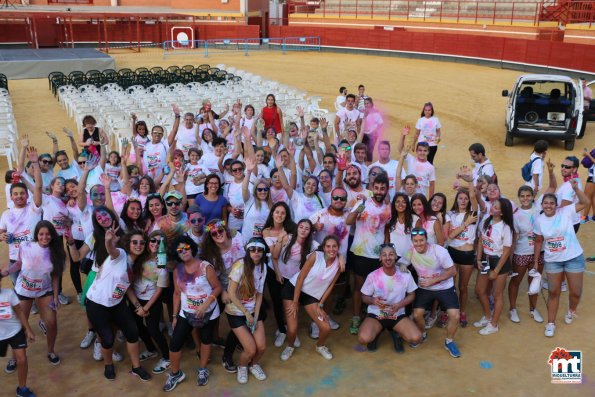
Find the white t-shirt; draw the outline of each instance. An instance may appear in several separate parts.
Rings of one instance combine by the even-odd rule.
[[[128,273],[128,254],[122,249],[118,248],[119,256],[115,259],[107,258],[99,269],[93,282],[87,293],[87,298],[93,302],[108,307],[113,307],[120,303],[124,297],[126,292],[130,285],[130,281]]]
[[[437,238],[434,227],[435,223],[439,220],[434,216],[427,218],[423,223],[420,218],[420,217],[414,214],[412,217],[413,219],[413,223],[414,227],[421,227],[425,229],[427,234],[427,239],[428,243],[433,244],[438,244]]]
[[[399,165],[399,161],[392,159],[387,163],[383,164],[378,161],[370,165],[368,169],[372,168],[376,166],[380,167],[386,171],[389,181],[389,190],[391,201],[396,193],[395,187],[396,189],[396,183],[395,179],[396,175],[396,171]],[[405,171],[404,166],[401,171],[401,180],[405,179],[407,174]]]
[[[467,244],[473,244],[475,240],[477,223],[466,226],[462,232],[452,239],[447,240],[450,247],[457,248],[461,247]],[[464,224],[466,213],[462,212],[448,211],[446,215],[446,222],[450,222],[450,228],[448,231],[449,235],[453,230],[458,229]]]
[[[440,275],[447,269],[451,268],[454,264],[448,252],[444,247],[434,244],[428,244],[427,249],[425,253],[419,253],[415,248],[409,249],[399,261],[407,264],[412,264],[418,274],[420,279],[436,277]],[[419,287],[428,290],[436,291],[448,289],[454,287],[453,277],[452,277],[428,287]]]
[[[5,210],[0,219],[0,229],[4,230],[8,233],[12,234],[13,242],[9,244],[9,257],[12,261],[18,259],[19,246],[24,242],[31,241],[33,238],[33,233],[37,224],[41,219],[41,209],[31,202],[22,208],[16,208]]]
[[[262,264],[255,266],[253,271],[255,287],[255,293],[253,296],[244,298],[238,297],[246,310],[252,314],[254,314],[257,295],[263,293],[267,270],[267,267]],[[243,258],[234,263],[229,274],[229,279],[237,283],[238,283],[237,293],[239,293],[239,289],[240,287],[244,269],[244,263]],[[233,303],[228,303],[225,308],[225,313],[238,316],[244,316],[244,313]]]
[[[67,169],[60,169],[57,174],[58,177],[62,177],[66,180],[70,179],[79,180],[82,174],[82,171],[78,164],[76,160],[73,160],[70,165]]]
[[[339,263],[338,258],[329,266],[327,267],[323,252],[319,251],[315,251],[308,256],[315,255],[315,262],[303,281],[301,291],[319,300],[320,300],[330,285],[339,270]],[[296,285],[300,272],[296,272],[290,280],[291,284]]]
[[[135,280],[134,286],[134,291],[137,298],[142,300],[149,301],[156,292],[158,288],[167,288],[169,283],[169,278],[167,269],[157,267],[158,263],[157,257],[153,259],[146,261],[143,265],[142,275]]]
[[[65,231],[67,231],[66,221],[69,216],[69,212],[66,205],[61,198],[56,197],[52,195],[42,194],[42,201],[43,219],[51,222],[60,236],[64,235]]]
[[[534,249],[535,237],[534,230],[535,226],[534,224],[536,219],[539,215],[540,209],[536,205],[526,210],[519,207],[515,211],[513,215],[514,224],[513,224],[517,239],[515,245],[514,254],[519,255],[534,255]]]
[[[492,223],[487,230],[484,230],[484,225],[487,218],[486,218],[479,224],[480,230],[479,232],[484,255],[496,256],[498,257],[502,256],[504,247],[512,247],[512,231],[510,227],[502,221],[502,220],[496,223]]]
[[[382,266],[368,275],[361,289],[362,294],[375,298],[377,297],[383,299],[387,305],[394,305],[404,300],[407,294],[413,292],[418,288],[410,272],[402,272],[397,268],[394,275],[390,276],[386,274]],[[396,312],[392,314],[382,310],[377,305],[368,305],[367,312],[376,315],[379,320],[388,319],[397,319],[398,316],[406,314],[404,306]]]
[[[486,159],[483,164],[477,163],[475,163],[474,168],[472,173],[473,177],[473,180],[474,184],[477,184],[477,181],[480,176],[485,175],[492,177],[496,174],[494,168],[489,159]]]
[[[183,311],[194,313],[204,301],[208,300],[208,296],[212,294],[213,289],[208,280],[207,275],[207,268],[212,265],[206,261],[201,261],[200,268],[200,276],[192,278],[193,275],[189,274],[184,271],[184,264],[180,263],[177,268],[178,272],[178,279],[173,281],[180,285],[181,295],[180,316],[186,318]],[[209,320],[213,320],[220,316],[220,310],[216,299],[207,307],[207,313],[213,310]]]
[[[417,192],[424,194],[427,198],[429,193],[430,183],[436,180],[435,172],[435,168],[430,162],[426,161],[419,161],[416,157],[411,155],[407,155],[406,160],[408,173],[416,176],[418,183]]]
[[[431,146],[437,146],[436,137],[437,139],[437,130],[441,128],[440,120],[435,116],[431,116],[430,118],[423,117],[419,118],[416,124],[415,128],[421,131],[420,132],[418,142],[427,142]]]
[[[221,254],[223,261],[225,269],[225,274],[218,274],[218,276],[224,289],[227,289],[228,283],[228,276],[234,262],[241,258],[245,257],[244,241],[241,234],[237,233],[232,239],[230,249],[226,252]]]
[[[293,220],[297,223],[303,219],[309,219],[315,213],[323,209],[323,203],[321,198],[316,195],[309,197],[303,194],[294,189],[290,204],[291,209],[292,207]]]
[[[15,292],[19,295],[31,298],[40,297],[53,290],[52,285],[52,278],[51,274],[53,267],[50,257],[50,251],[48,247],[42,247],[36,242],[26,242],[20,245],[19,256],[22,263],[21,270],[15,284]]]
[[[400,223],[397,218],[394,227],[394,229],[390,231],[390,243],[392,243],[398,256],[401,257],[409,250],[413,247],[412,246],[410,231],[407,234],[405,231],[405,223]],[[412,222],[411,228],[416,227]]]
[[[350,112],[346,107],[341,109],[336,112],[336,116],[339,117],[339,127],[340,131],[335,132],[338,134],[345,129],[345,122],[349,119],[352,123],[356,123],[362,116],[359,110],[354,107]]]
[[[346,102],[346,96],[344,95],[338,95],[336,98],[335,102],[335,106],[337,110],[343,109],[344,107],[343,103],[344,105]]]
[[[561,205],[562,201],[565,200],[569,201],[575,204],[579,203],[579,200],[576,194],[572,188],[568,180],[558,187],[560,188],[556,191],[556,195],[558,199],[558,204]],[[580,216],[576,211],[573,215],[573,224],[578,224],[580,221]],[[581,190],[583,189],[582,184],[579,178],[576,178],[578,184],[578,188]]]
[[[202,166],[203,172],[207,175],[214,173],[218,175],[221,179],[222,175],[219,169],[219,158],[213,153],[209,153],[205,152],[199,161],[198,164]]]
[[[541,156],[533,152],[530,157],[530,161],[533,161],[531,168],[531,181],[524,181],[524,185],[534,188],[533,178],[533,175],[538,174],[538,187],[541,192],[542,186],[542,182],[545,164]]]
[[[384,123],[381,115],[379,111],[369,112],[365,118],[364,127],[364,134],[368,135],[373,133],[377,133],[381,136]]]
[[[241,231],[242,236],[244,241],[249,241],[250,238],[255,237],[261,237],[265,222],[268,217],[270,210],[266,202],[262,202],[259,209],[254,199],[255,198],[251,197],[244,205],[244,218]]]
[[[202,183],[198,185],[194,184],[193,180],[201,174],[205,175],[209,173],[208,170],[206,173],[203,166],[199,160],[195,166],[190,163],[186,163],[186,169],[188,173],[188,177],[185,183],[185,190],[187,195],[193,195],[205,192],[204,191],[204,184]]]
[[[379,204],[373,199],[369,199],[365,201],[364,210],[358,217],[356,221],[356,227],[353,242],[351,248],[351,252],[356,255],[374,259],[379,259],[380,245],[384,243],[384,233],[385,225],[391,220],[391,211],[390,206],[384,203]],[[361,201],[353,207],[352,211],[356,211]]]
[[[328,208],[324,208],[311,215],[309,219],[314,224],[319,223],[323,225],[323,227],[320,231],[316,231],[314,235],[315,240],[320,244],[326,236],[333,235],[338,238],[340,242],[339,253],[345,258],[347,254],[350,226],[345,224],[345,221],[348,215],[348,211],[344,211],[341,215],[333,215],[330,213]]]
[[[22,325],[13,308],[13,307],[18,306],[20,301],[13,289],[2,288],[0,291],[0,342],[11,338],[20,332]]]
[[[294,275],[300,271],[301,263],[302,246],[296,243],[295,242],[291,248],[290,255],[286,263],[284,260],[285,254],[292,236],[291,233],[288,237],[287,243],[282,247],[280,255],[278,259],[278,267],[282,275],[286,279],[291,279]],[[311,252],[317,249],[319,244],[315,241],[312,241]]]
[[[242,182],[236,182],[232,180],[231,182],[225,184],[224,188],[224,192],[223,196],[227,199],[232,208],[239,209],[243,211],[245,207],[242,192]],[[229,218],[228,227],[232,230],[241,230],[243,223],[243,217],[237,218],[233,215],[232,211],[229,211]],[[253,187],[249,185],[247,190],[251,191]]]
[[[151,142],[147,142],[145,145],[145,149],[143,155],[143,164],[148,173],[149,173],[154,177],[162,171],[167,162],[167,156],[169,149],[169,145],[166,140],[162,140],[155,144]]]
[[[198,126],[194,124],[191,128],[187,128],[182,124],[178,127],[178,131],[176,135],[176,147],[182,151],[184,155],[185,160],[188,160],[188,150],[191,148],[195,148],[199,145],[196,137]]]
[[[563,262],[577,257],[583,254],[583,250],[576,236],[573,225],[573,218],[576,213],[576,207],[574,203],[570,205],[558,208],[554,216],[548,217],[544,214],[539,215],[535,220],[534,229],[534,234],[543,236],[544,258],[545,262]]]
[[[76,240],[84,241],[85,235],[82,218],[82,213],[79,208],[77,203],[75,201],[72,205],[67,204],[68,216],[72,220],[71,231],[72,237]]]
[[[271,186],[270,191],[270,193],[273,204],[278,202],[281,201],[288,203],[289,199],[285,189],[275,189],[275,188]]]

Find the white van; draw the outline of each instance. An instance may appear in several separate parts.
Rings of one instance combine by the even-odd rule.
[[[581,128],[583,124],[583,108],[584,104],[582,87],[579,81],[566,76],[556,75],[528,74],[519,77],[509,94],[508,90],[502,90],[502,96],[508,97],[505,123],[507,130],[505,142],[505,146],[513,146],[514,137],[532,137],[536,139],[556,139],[565,141],[565,150],[573,150],[576,139],[580,137]]]

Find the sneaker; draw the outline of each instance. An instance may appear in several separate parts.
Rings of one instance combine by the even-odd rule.
[[[222,364],[225,370],[230,373],[236,373],[237,371],[237,366],[233,363],[232,359],[228,359],[224,356],[222,359]]]
[[[297,348],[301,347],[301,342],[298,336],[296,334],[296,337],[294,343],[294,347]]]
[[[581,225],[586,223],[590,220],[589,218],[585,216],[581,216],[580,219],[580,223]]]
[[[283,333],[278,330],[275,333],[275,339],[274,343],[275,347],[279,347],[283,346],[284,343],[286,338],[286,333]]]
[[[336,330],[340,328],[340,324],[335,321],[334,320],[331,316],[328,316],[328,319],[330,327],[332,330]]]
[[[427,340],[427,332],[423,332],[425,333],[422,333],[422,341],[418,343],[411,343],[408,345],[412,348],[416,348],[418,347]]]
[[[246,384],[248,381],[248,368],[245,366],[239,366],[237,369],[237,381],[241,384]]]
[[[438,313],[434,313],[436,314],[433,316],[430,314],[425,320],[425,329],[430,329],[434,326],[436,322],[438,317]]]
[[[490,323],[489,322],[486,326],[478,331],[480,335],[489,335],[495,333],[499,331],[499,327],[498,326],[494,326]]]
[[[595,262],[595,256],[589,256],[591,257],[587,257],[586,260],[588,262]],[[595,216],[593,217],[595,218]],[[595,221],[595,219],[593,220]]]
[[[326,346],[316,346],[316,352],[320,354],[321,356],[327,360],[331,360],[333,357],[332,353],[329,350]]]
[[[344,310],[346,306],[346,303],[345,298],[338,298],[332,311],[334,315],[341,315]]]
[[[47,356],[48,359],[51,364],[55,366],[59,365],[61,362],[59,356],[54,353],[48,353]]]
[[[486,326],[490,323],[490,320],[488,319],[484,316],[482,316],[482,318],[478,321],[473,324],[475,328],[482,328]]]
[[[515,323],[520,323],[520,319],[518,315],[518,313],[516,309],[511,309],[509,312],[510,320]]]
[[[467,317],[466,314],[461,312],[460,315],[460,324],[462,328],[463,328],[467,327],[468,323]]]
[[[103,357],[102,356],[101,346],[100,342],[96,339],[94,344],[93,353],[93,359],[96,361],[101,361]]]
[[[143,382],[147,382],[151,380],[152,378],[150,374],[140,366],[136,368],[132,368],[130,372],[131,375],[139,377]]]
[[[200,386],[204,386],[208,384],[209,376],[209,370],[206,368],[198,368],[197,371],[197,385]]]
[[[152,370],[152,373],[156,374],[160,374],[164,372],[169,368],[171,364],[170,360],[163,358],[161,358],[156,365]]]
[[[552,337],[554,336],[556,327],[554,323],[547,323],[545,329],[545,336],[548,337]]]
[[[88,330],[80,344],[80,349],[85,349],[89,348],[95,339],[96,336],[94,331]]]
[[[17,363],[15,359],[11,358],[8,361],[4,371],[8,374],[11,374],[15,372],[17,368]]]
[[[368,351],[370,352],[374,352],[378,350],[378,341],[380,334],[378,334],[373,340],[366,345]]]
[[[185,375],[183,371],[180,370],[176,373],[168,374],[168,377],[165,384],[162,391],[169,392],[175,389],[175,387],[185,379]]]
[[[145,361],[150,358],[156,357],[158,354],[158,352],[154,351],[145,351],[140,354],[139,359],[141,362]]]
[[[319,337],[319,329],[316,323],[312,322],[310,326],[310,337],[313,339],[318,339]]]
[[[266,380],[267,377],[262,368],[259,364],[254,364],[248,368],[250,372],[257,380],[262,381]]]
[[[578,316],[576,312],[577,311],[572,311],[569,309],[566,314],[566,315],[564,319],[566,324],[572,324],[572,323]]]
[[[36,302],[34,301],[32,305],[31,312],[33,314],[38,314],[38,308]]]
[[[38,326],[43,335],[46,336],[47,334],[47,327],[44,321],[40,320],[39,319]]]
[[[395,353],[404,353],[404,349],[403,340],[398,333],[393,330],[390,330],[389,333],[390,334],[393,341],[393,345]]]
[[[461,355],[455,342],[453,341],[452,341],[448,343],[445,340],[444,346],[445,348],[453,358],[459,358]]]
[[[62,293],[59,293],[58,298],[60,304],[62,305],[66,305],[70,304],[70,299]]]
[[[568,288],[567,286],[567,282],[566,281],[562,281],[561,286],[561,292],[567,292]]]
[[[35,395],[32,390],[25,386],[26,387],[17,387],[16,390],[16,396],[19,397],[35,397]]]
[[[544,321],[544,320],[540,313],[537,309],[535,309],[530,311],[530,315],[535,321],[539,323],[543,323]]]
[[[116,378],[115,368],[113,364],[109,364],[111,365],[105,365],[104,373],[104,377],[108,380],[110,381],[114,381]]]
[[[359,331],[359,327],[361,323],[360,318],[356,316],[354,316],[351,321],[351,325],[349,330],[351,335],[357,335]]]
[[[117,342],[118,341],[122,343],[126,342],[126,339],[122,331],[121,330],[117,330],[116,335]]]
[[[287,361],[292,356],[295,349],[294,347],[288,346],[287,346],[282,352],[280,357],[282,361]]]
[[[123,357],[120,353],[114,350],[112,354],[112,360],[115,362],[119,362],[123,361],[124,358]]]
[[[446,325],[448,321],[448,316],[446,312],[441,312],[441,313],[436,324],[436,326],[440,328],[444,328]]]

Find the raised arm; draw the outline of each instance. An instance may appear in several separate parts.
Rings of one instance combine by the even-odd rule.
[[[555,192],[557,188],[557,180],[554,172],[555,168],[554,164],[553,164],[549,158],[546,162],[548,173],[549,179],[549,183],[548,187],[543,194],[548,193],[555,193]]]
[[[52,152],[54,155],[54,160],[56,157],[56,153],[59,151],[58,140],[55,134],[51,132],[47,131],[46,130],[46,134],[52,141]]]
[[[18,160],[17,165],[17,170],[20,174],[21,173],[25,172],[25,163],[27,147],[29,146],[29,142],[28,135],[24,135],[22,139],[21,140],[21,151],[20,151]]]
[[[111,259],[114,260],[118,258],[120,254],[119,249],[118,251],[117,245],[119,238],[116,234],[119,228],[114,220],[114,226],[105,232],[105,246],[108,253]]]
[[[78,189],[77,203],[81,211],[84,211],[87,205],[86,186],[89,173],[98,165],[99,159],[97,155],[93,155],[88,157],[79,182]],[[107,197],[107,191],[106,194]]]
[[[409,147],[406,147],[405,149],[400,152],[400,156],[397,167],[395,177],[395,188],[397,193],[401,190],[403,182],[401,178],[404,163],[407,155],[409,151]]]
[[[242,182],[242,198],[245,204],[250,200],[251,195],[249,189],[250,176],[254,171],[256,167],[256,161],[251,157],[245,157],[244,161],[246,168],[246,173]]]
[[[117,214],[117,213],[114,207],[111,193],[110,188],[111,183],[111,179],[106,173],[100,175],[100,181],[105,190],[105,206]]]
[[[42,189],[43,185],[40,166],[39,167],[38,155],[37,150],[31,146],[27,146],[27,154],[28,158],[32,165],[34,174],[34,178],[33,203],[39,208],[42,204]]]
[[[283,187],[287,194],[289,199],[291,199],[293,195],[294,190],[287,179],[283,167],[283,161],[280,155],[275,156],[275,164],[278,170],[279,179]],[[295,166],[295,162],[292,161],[290,164],[291,177],[295,182],[295,175],[296,171]]]
[[[175,139],[176,136],[179,128],[181,116],[179,107],[175,104],[172,104],[172,109],[174,113],[175,118],[174,123],[172,127],[172,129],[168,135],[168,142],[169,146],[173,146]]]
[[[70,141],[73,157],[76,161],[78,158],[80,153],[79,152],[74,135],[72,131],[65,127],[64,126],[63,131]]]
[[[583,210],[590,202],[590,200],[586,194],[579,188],[578,183],[576,179],[571,179],[570,182],[572,188],[576,194],[579,200],[579,203],[575,204],[576,213],[577,212],[579,212]]]
[[[405,147],[405,140],[406,138],[409,134],[411,129],[409,125],[405,125],[403,129],[401,134],[397,148],[397,150],[400,154],[402,152],[404,147]],[[410,146],[409,149],[411,149]]]
[[[321,128],[322,132],[323,142],[325,147],[325,151],[328,153],[332,153],[332,148],[330,138],[328,134],[328,122],[325,118],[321,118],[320,123]],[[320,151],[319,145],[317,144],[315,149]],[[338,129],[336,126],[335,133],[337,133]],[[318,139],[318,134],[317,137]],[[316,142],[317,143],[317,139]]]

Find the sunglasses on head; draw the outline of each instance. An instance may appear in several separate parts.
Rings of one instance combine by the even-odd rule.
[[[155,198],[161,198],[161,195],[158,193],[149,193],[151,194],[147,195],[147,200]]]
[[[247,251],[251,252],[255,252],[260,253],[264,252],[264,249],[259,247],[251,247],[247,249],[249,250]]]
[[[345,201],[347,201],[347,197],[345,196],[332,196],[332,200],[339,201],[347,202]]]
[[[256,191],[259,192],[267,192],[269,191],[269,187],[264,187],[262,188],[256,188]]]
[[[169,207],[176,206],[180,206],[181,204],[181,202],[179,201],[167,201],[166,204]]]
[[[394,244],[392,243],[383,243],[385,244],[381,244],[380,247],[382,249],[386,247],[394,248]]]
[[[205,219],[203,218],[194,218],[190,220],[190,223],[194,225],[197,224],[203,223]]]
[[[204,231],[209,233],[214,230],[221,229],[222,229],[226,226],[225,221],[221,220],[220,220],[216,222],[210,221],[206,226],[205,224]]]
[[[131,240],[131,244],[134,246],[143,246],[145,245],[145,241],[143,240]]]
[[[178,253],[181,253],[185,251],[189,251],[191,250],[191,246],[190,245],[186,245],[182,247],[178,247],[177,250]]]
[[[158,238],[154,237],[155,238],[151,238],[149,241],[154,244],[155,243],[160,243],[162,240],[162,238]]]

